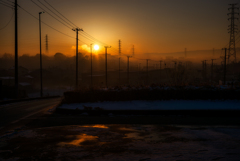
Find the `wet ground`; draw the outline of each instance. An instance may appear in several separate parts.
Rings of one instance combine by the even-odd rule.
[[[85,125],[72,125],[35,128],[21,128],[6,132],[0,139],[0,160],[59,160],[79,160],[90,161],[94,160],[99,161],[104,160],[113,161],[111,160],[119,161],[128,160],[135,161],[155,161],[164,160],[184,161],[205,160],[236,161],[240,161],[240,130],[239,126],[203,126],[157,125],[127,124],[87,124]]]
[[[172,160],[176,161],[213,160],[220,160],[226,161],[233,160],[240,161],[240,118],[237,116],[210,116],[174,115],[98,115],[94,116],[83,114],[58,113],[53,110],[59,102],[57,98],[48,100],[37,100],[0,106],[0,161],[4,160],[11,161],[18,160],[22,161],[43,160],[56,160],[62,161],[66,160],[101,161],[101,160],[116,161],[128,160],[135,161],[147,161]]]

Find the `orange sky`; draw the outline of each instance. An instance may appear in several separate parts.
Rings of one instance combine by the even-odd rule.
[[[152,0],[134,0],[130,1],[124,0],[90,0],[86,1],[80,0],[48,0],[46,1],[76,25],[83,29],[85,33],[89,34],[93,37],[81,33],[79,36],[80,41],[78,46],[88,46],[92,43],[96,43],[100,45],[100,49],[97,53],[104,53],[104,44],[112,46],[113,47],[107,51],[112,54],[118,54],[118,40],[121,39],[122,43],[122,53],[127,54],[131,54],[133,44],[135,48],[135,54],[154,53],[162,53],[183,52],[186,47],[188,51],[199,50],[204,50],[221,49],[228,43],[229,39],[227,28],[230,23],[227,19],[228,8],[228,4],[239,2],[236,0],[204,0],[200,1],[184,0],[160,0],[156,1]],[[53,9],[43,0],[19,0],[19,5],[30,13],[38,18],[38,12],[43,10],[36,5],[40,6],[46,11],[41,16],[44,22],[63,33],[62,34],[42,24],[42,50],[45,54],[45,35],[47,34],[49,38],[49,50],[48,55],[54,55],[57,51],[67,55],[75,55],[76,38],[76,33],[70,29],[73,27],[63,22],[68,28],[49,15],[49,13],[53,15],[57,18],[58,17],[44,6]],[[19,7],[19,55],[26,54],[34,55],[39,52],[39,22]],[[8,26],[2,29],[11,18],[14,10],[0,4],[0,12],[1,18],[0,29],[0,55],[7,53],[14,53],[14,16]],[[102,45],[99,41],[104,43]]]

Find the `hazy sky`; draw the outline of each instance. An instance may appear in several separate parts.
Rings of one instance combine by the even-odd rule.
[[[112,54],[117,54],[118,44],[118,40],[122,39],[122,53],[129,54],[133,44],[135,47],[135,53],[161,53],[180,52],[187,48],[187,50],[205,50],[220,49],[226,46],[229,41],[229,35],[227,29],[231,22],[227,20],[228,7],[230,3],[238,3],[240,0],[18,0],[19,6],[38,18],[39,12],[44,11],[32,2],[34,2],[42,7],[47,13],[41,15],[42,21],[65,34],[69,35],[69,37],[58,32],[42,24],[42,49],[45,54],[45,35],[48,34],[49,40],[49,56],[59,52],[70,55],[74,55],[75,51],[76,33],[71,30],[72,26],[67,27],[60,23],[48,14],[49,13],[57,17],[44,6],[46,6],[53,10],[46,2],[50,4],[62,14],[87,33],[101,41],[115,48],[108,51]],[[39,53],[39,21],[24,11],[20,7],[18,11],[19,29],[19,55],[26,54],[34,55],[33,54]],[[0,54],[7,53],[14,53],[14,10],[0,4]],[[78,38],[82,41],[78,45],[97,43],[92,40],[87,39],[80,34]],[[0,0],[6,2],[13,2],[13,0]],[[11,20],[8,26],[4,28],[3,27]],[[101,51],[97,51],[100,53],[104,52],[103,47]],[[240,25],[239,20],[235,24]],[[238,41],[237,46],[240,46]]]

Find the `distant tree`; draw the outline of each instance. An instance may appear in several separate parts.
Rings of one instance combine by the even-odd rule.
[[[14,59],[13,55],[8,53],[4,53],[2,57],[2,59],[6,59],[10,60]]]
[[[0,68],[2,68],[6,69],[11,67],[14,66],[14,59],[13,55],[8,53],[4,53],[2,57],[1,59],[0,57]]]
[[[60,53],[56,53],[54,56],[54,59],[58,61],[61,61],[66,59],[67,58],[64,54]]]

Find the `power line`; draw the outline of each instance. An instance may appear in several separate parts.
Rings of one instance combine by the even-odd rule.
[[[41,21],[43,24],[56,31],[66,36],[71,38],[76,39],[76,38],[67,34],[60,31],[53,27],[49,25],[43,21]],[[39,19],[25,9],[20,6],[18,7],[20,8],[30,15],[34,18],[38,20],[39,20]],[[78,40],[81,42],[87,44],[87,43],[81,40]]]
[[[9,21],[4,27],[0,28],[0,30],[1,30],[8,26],[12,19],[14,14],[14,11]]]
[[[68,29],[69,27],[70,25],[71,27],[75,26],[73,27],[79,27],[76,25],[62,14],[60,13],[62,12],[60,12],[49,3],[45,0],[44,1],[60,15],[63,17],[62,19],[60,16],[59,16],[50,9],[45,5],[38,0],[40,3],[53,13],[63,21],[66,23],[65,25],[64,23],[59,20],[58,19],[47,12],[45,13],[47,13],[55,19],[64,25],[67,26],[67,25],[66,24],[68,24],[69,26],[68,25]],[[102,45],[109,45],[99,40],[87,33],[83,31],[82,33],[81,31],[81,36],[82,36],[91,41],[99,43]],[[44,10],[44,9],[31,0],[36,5],[42,9]],[[63,18],[65,18],[68,22],[66,22]],[[72,24],[69,24],[70,23]]]
[[[62,20],[70,26],[72,27],[76,27],[78,25],[76,25],[68,19],[55,8],[45,0],[44,1],[51,7],[59,14],[68,21],[68,22],[67,22],[55,13],[45,5],[38,0],[40,3],[53,13]],[[90,41],[94,40],[94,42],[97,42],[103,45],[107,45],[107,44],[102,42],[99,40],[95,38],[89,34],[83,31],[83,32],[80,33],[81,35],[82,36],[89,40],[92,40]],[[42,8],[38,5],[42,10],[44,8]],[[70,22],[71,24],[67,23]],[[32,2],[34,1],[32,0],[31,0]],[[71,25],[72,23],[74,25]],[[35,4],[37,5],[36,2]],[[58,21],[60,22],[59,19]],[[62,21],[61,23],[63,24]],[[53,15],[52,17],[54,17]],[[65,25],[66,27],[66,24]]]
[[[71,38],[75,39],[75,38],[60,31],[51,26],[46,23],[42,21],[41,20],[42,23],[54,30],[62,34]],[[39,20],[39,19],[29,12],[20,6],[18,7],[20,8],[27,13],[36,19]]]
[[[101,40],[99,40],[95,38],[89,34],[85,32],[81,32],[84,34],[89,37],[93,39],[97,42],[98,42],[103,45],[109,45],[105,43],[100,41]]]
[[[70,29],[72,29],[72,27],[70,27],[58,19],[48,12],[46,11],[40,6],[32,0],[31,0],[34,4],[43,10],[44,10],[44,12],[48,14],[56,20],[65,26]]]
[[[74,25],[75,27],[79,27],[76,25],[63,15],[50,4],[45,0],[44,0],[45,2],[46,3],[51,7],[63,17],[68,21]]]
[[[94,42],[97,42],[103,45],[109,45],[97,39],[84,31],[82,32],[81,33],[82,37],[84,33],[84,37]],[[72,26],[79,27],[71,21],[62,14],[60,13],[62,12],[60,12],[49,3],[45,0],[44,0],[45,2],[46,3],[52,8],[59,14],[69,22],[70,23],[68,23],[64,20],[61,18],[64,22],[71,26],[74,25]],[[53,11],[48,8],[48,9],[56,15],[57,15],[57,14],[53,12]],[[71,23],[73,25],[68,24]],[[59,16],[58,16],[59,18],[61,17]],[[41,1],[40,3],[42,4]],[[46,7],[45,4],[44,6]]]
[[[5,4],[10,6],[14,6],[12,2],[9,2],[11,3],[1,0],[0,1]]]
[[[13,6],[2,3],[2,1],[0,1],[0,4],[12,9],[13,9]]]
[[[40,3],[54,14],[62,20],[67,24],[73,28],[76,27],[72,25],[67,22],[55,13],[45,5],[41,2],[38,0],[39,4]]]

